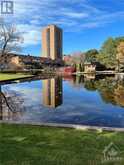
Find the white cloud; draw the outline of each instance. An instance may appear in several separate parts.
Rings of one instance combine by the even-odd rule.
[[[74,18],[84,18],[88,17],[88,14],[87,13],[83,13],[73,12],[66,12],[62,14],[66,15],[64,16],[68,16]]]
[[[18,32],[19,30],[22,34],[23,39],[24,37],[24,41],[23,46],[36,45],[41,41],[41,37],[40,39],[41,33],[41,27],[33,26],[35,25],[22,24],[18,24],[17,26]]]
[[[111,12],[100,9],[96,6],[94,6],[90,4],[90,0],[71,0],[73,1],[67,0],[62,1],[58,0],[14,0],[14,15],[9,16],[11,15],[6,16],[6,19],[10,22],[15,22],[17,25],[19,30],[23,32],[23,34],[25,41],[23,46],[26,46],[41,43],[41,29],[42,27],[52,23],[56,24],[60,26],[65,30],[63,31],[79,31],[83,29],[84,30],[88,28],[97,28],[112,22],[118,19],[124,19],[124,11],[119,11]]]
[[[38,43],[42,40],[38,37],[41,36],[39,31],[33,30],[31,31],[30,31],[26,33],[23,35],[24,41],[24,45],[23,46],[35,45],[40,44]]]

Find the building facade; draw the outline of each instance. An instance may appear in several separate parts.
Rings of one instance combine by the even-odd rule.
[[[85,63],[84,66],[84,72],[89,73],[96,72],[96,65],[89,62],[90,63]]]
[[[56,60],[60,60],[58,59],[62,60],[62,46],[63,48],[62,39],[62,29],[58,27],[55,25],[50,25],[46,27],[42,30],[42,57],[51,58],[49,59]]]
[[[0,71],[2,68],[2,70],[6,69],[4,70],[21,70],[29,68],[34,65],[37,64],[42,65],[40,66],[51,64],[51,65],[54,64],[54,63],[55,62],[50,59],[43,57],[39,57],[28,55],[11,54],[6,55],[2,57],[1,55],[0,57]]]

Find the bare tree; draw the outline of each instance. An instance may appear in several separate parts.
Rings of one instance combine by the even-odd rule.
[[[23,42],[23,38],[22,38],[20,33],[19,33],[14,25],[5,23],[4,19],[0,18],[0,54],[1,56],[6,55],[10,53],[13,53],[19,51],[20,49],[19,43],[22,43]]]
[[[83,64],[85,60],[85,54],[83,52],[79,51],[75,52],[74,52],[71,54],[72,58],[72,62],[76,64]]]

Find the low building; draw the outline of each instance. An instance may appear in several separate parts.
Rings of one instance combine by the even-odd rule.
[[[84,72],[89,73],[97,72],[96,71],[96,65],[94,63],[86,62],[88,63],[84,63]]]
[[[69,66],[67,67],[62,67],[58,69],[58,73],[60,73],[66,75],[70,75],[74,73],[75,71],[76,73],[76,71],[75,67]]]
[[[52,60],[48,58],[43,57],[39,57],[28,55],[11,54],[10,54],[2,56],[0,58],[0,69],[4,69],[6,70],[11,69],[9,70],[13,70],[17,69],[15,70],[30,69],[34,69],[35,67],[38,68],[42,68],[42,66],[47,65],[56,65],[61,63],[60,61]]]

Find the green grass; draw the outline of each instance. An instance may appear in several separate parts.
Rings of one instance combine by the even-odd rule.
[[[102,164],[101,160],[103,157],[103,151],[105,147],[109,145],[109,143],[113,142],[120,149],[121,153],[121,158],[124,158],[124,144],[124,133],[108,132],[102,132],[102,133],[95,131],[81,131],[72,129],[58,128],[43,127],[37,126],[17,125],[13,125],[1,124],[0,127],[0,165],[94,165],[98,165]],[[118,161],[106,163],[103,164],[114,165],[124,165],[124,160],[120,160],[122,161]]]
[[[23,78],[30,77],[32,75],[19,74],[20,73],[16,74],[12,74],[0,73],[0,81],[9,80],[14,79]]]

